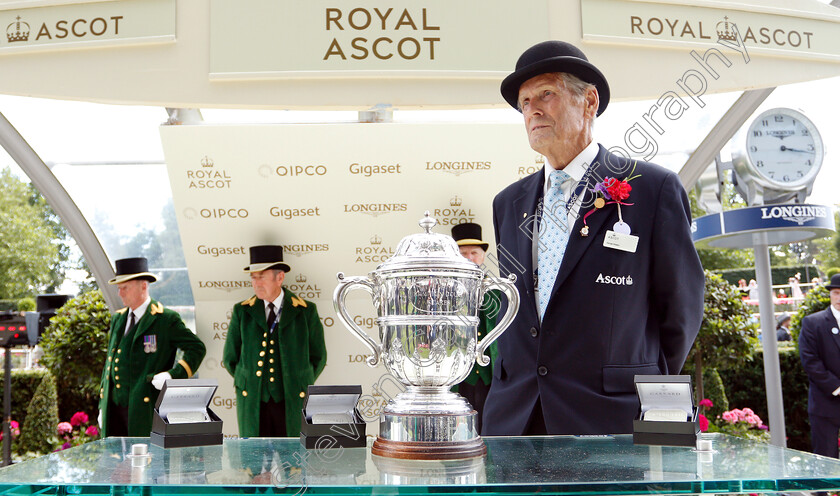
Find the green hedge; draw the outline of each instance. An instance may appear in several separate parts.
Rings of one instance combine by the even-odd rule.
[[[788,284],[789,278],[799,272],[801,277],[800,284],[806,284],[810,283],[811,279],[820,275],[817,265],[799,265],[801,266],[778,267],[771,267],[771,273],[772,285],[784,285]],[[737,286],[740,279],[748,281],[752,279],[756,279],[755,268],[740,268],[734,269],[712,270],[728,282],[733,285]]]
[[[57,391],[55,381],[51,375],[47,374],[41,382],[28,406],[26,418],[21,424],[21,434],[18,447],[20,453],[50,453],[57,443],[56,434],[56,429],[58,422]]]
[[[12,420],[16,420],[22,424],[25,418],[28,406],[35,392],[42,381],[50,373],[45,369],[12,369],[12,381],[11,394],[12,398],[11,413]],[[0,398],[3,397],[5,385],[4,369],[0,368]]]
[[[808,379],[802,367],[797,349],[791,348],[779,352],[786,434],[788,447],[804,451],[811,451],[810,432],[807,409],[808,393]],[[722,381],[725,386],[730,408],[751,408],[765,423],[769,424],[764,373],[763,352],[755,352],[753,361],[746,361],[739,366],[719,371]]]

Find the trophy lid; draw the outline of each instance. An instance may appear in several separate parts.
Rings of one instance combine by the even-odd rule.
[[[398,244],[394,255],[380,265],[376,271],[409,268],[438,268],[464,270],[480,274],[483,270],[474,263],[461,255],[460,250],[454,239],[450,236],[430,231],[437,224],[437,220],[430,216],[429,211],[425,211],[423,218],[418,222],[425,232],[405,236]]]

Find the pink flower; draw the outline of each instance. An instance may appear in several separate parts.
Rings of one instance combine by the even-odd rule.
[[[99,430],[97,426],[90,425],[87,429],[86,428],[85,434],[89,436],[94,437],[98,435],[99,434]]]
[[[71,418],[70,423],[73,427],[77,427],[83,424],[87,424],[89,420],[88,415],[84,412],[79,411],[75,413]]]
[[[58,435],[65,435],[71,433],[73,429],[73,427],[70,423],[66,422],[60,422],[57,427],[57,431]]]
[[[699,425],[701,432],[707,432],[708,430],[709,425],[709,421],[704,414],[699,414],[698,419]]]
[[[712,401],[707,398],[705,398],[699,402],[699,406],[703,407],[710,408],[714,406]]]

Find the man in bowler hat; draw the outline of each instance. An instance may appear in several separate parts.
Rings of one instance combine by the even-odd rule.
[[[243,437],[294,437],[299,435],[301,411],[308,386],[313,384],[324,368],[327,356],[323,329],[315,304],[299,298],[282,285],[290,266],[284,262],[282,246],[262,245],[250,247],[250,264],[242,270],[250,275],[255,295],[234,305],[224,347],[222,364],[233,377],[236,391],[239,435]]]
[[[634,383],[636,374],[678,374],[700,327],[703,310],[704,275],[691,238],[689,202],[677,175],[659,166],[610,153],[594,140],[593,127],[596,116],[604,112],[609,102],[609,86],[604,76],[576,46],[560,41],[546,41],[527,49],[519,58],[514,72],[503,80],[500,91],[507,102],[522,113],[530,146],[545,157],[545,168],[505,188],[493,201],[494,225],[503,276],[514,272],[521,302],[517,317],[497,341],[499,353],[484,416],[483,435],[560,434],[611,434],[632,432],[632,422],[639,409]]]
[[[167,378],[179,379],[193,376],[205,356],[206,348],[199,338],[185,326],[179,314],[149,297],[149,284],[157,281],[157,277],[148,271],[147,258],[138,257],[116,260],[116,277],[108,282],[118,286],[119,295],[126,307],[117,311],[111,318],[107,357],[101,380],[99,410],[103,436],[149,437],[151,431],[154,405]],[[183,353],[182,358],[176,362],[176,352],[180,349]]]
[[[491,364],[487,366],[481,366],[476,363],[470,373],[462,383],[453,387],[453,391],[459,392],[475,409],[477,413],[477,430],[481,434],[481,421],[487,395],[489,391],[492,378],[492,362],[497,352],[495,341],[491,346],[489,352],[491,359]],[[459,248],[461,255],[470,260],[479,266],[483,266],[489,244],[482,240],[482,227],[476,223],[461,223],[453,226],[451,230],[452,236]],[[486,293],[479,312],[479,320],[476,340],[480,340],[495,327],[498,315],[500,300],[500,296],[498,290],[492,290]]]
[[[800,356],[803,367],[809,379],[809,388],[808,409],[811,428],[812,451],[817,454],[838,458],[838,432],[840,432],[840,274],[835,274],[826,287],[829,291],[830,303],[828,308],[804,317],[801,323],[801,331],[799,339]]]

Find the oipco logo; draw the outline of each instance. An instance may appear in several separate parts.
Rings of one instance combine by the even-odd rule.
[[[195,169],[187,170],[186,175],[188,182],[188,189],[227,189],[231,187],[231,177],[225,169],[217,168],[212,158],[206,156],[200,160],[200,167]]]
[[[355,261],[357,263],[383,262],[390,258],[394,253],[393,247],[384,245],[382,237],[375,233],[369,240],[369,244],[362,246],[354,247]]]
[[[463,200],[457,194],[449,200],[449,207],[434,209],[433,215],[440,225],[454,225],[475,222],[476,215],[471,208],[464,208],[462,204]]]
[[[629,286],[633,284],[633,280],[631,276],[604,276],[603,274],[599,273],[598,277],[597,277],[595,282],[603,284],[616,285],[624,285]]]
[[[483,171],[490,170],[492,165],[491,161],[463,161],[458,160],[454,161],[426,161],[425,171],[436,171],[448,173],[458,176],[462,174],[477,171]]]
[[[384,175],[400,174],[402,173],[401,164],[369,164],[351,163],[349,166],[349,173],[355,175],[360,175],[366,177],[376,177]]]
[[[202,219],[235,220],[246,219],[249,215],[249,211],[244,208],[202,208],[198,209],[190,207],[186,207],[183,212],[184,217],[189,220]]]
[[[283,246],[284,255],[290,255],[299,256],[317,253],[324,253],[329,251],[330,247],[328,243],[301,243],[299,244],[288,244]]]
[[[408,210],[406,203],[357,203],[355,204],[344,204],[344,213],[359,213],[376,217],[380,215],[387,214],[393,212],[404,212]]]
[[[322,164],[289,164],[273,165],[263,164],[258,167],[258,173],[262,176],[268,178],[274,176],[286,178],[297,177],[304,177],[325,176],[328,172],[327,166]]]
[[[285,281],[285,285],[300,298],[309,299],[316,299],[321,297],[321,289],[315,281],[310,281],[308,277],[302,273],[298,273],[294,278],[289,277]]]

